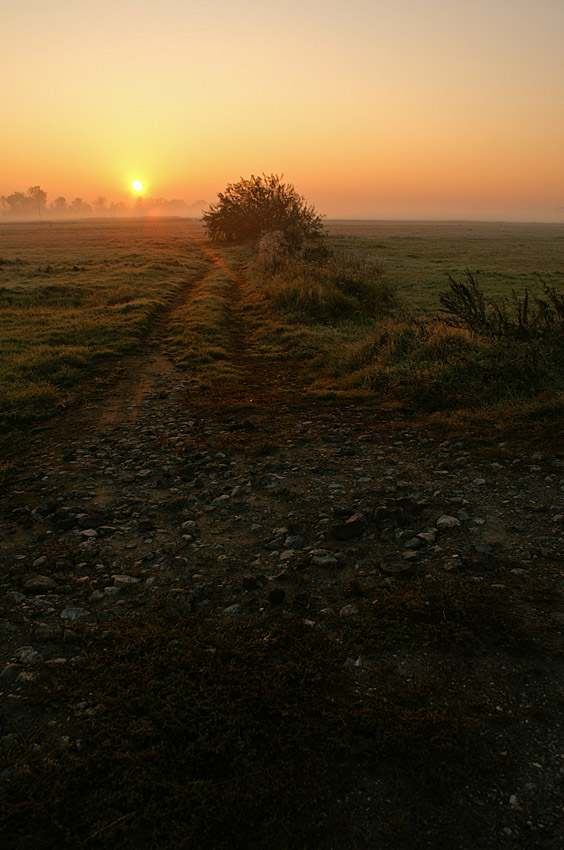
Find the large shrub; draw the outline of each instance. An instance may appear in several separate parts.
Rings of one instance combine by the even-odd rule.
[[[300,247],[304,239],[320,236],[322,228],[322,220],[312,205],[308,205],[291,184],[282,183],[280,176],[274,175],[252,176],[248,179],[242,179],[237,183],[229,184],[223,193],[219,193],[217,203],[212,205],[203,215],[203,222],[211,240],[241,243],[250,242],[258,244],[266,233],[276,233],[283,239],[284,245],[290,252]]]

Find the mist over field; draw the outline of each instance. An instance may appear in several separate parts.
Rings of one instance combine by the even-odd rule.
[[[58,220],[103,217],[178,216],[198,219],[208,204],[202,200],[188,203],[179,199],[152,198],[139,195],[133,203],[115,202],[100,195],[91,202],[86,201],[80,196],[69,201],[60,195],[50,200],[46,192],[39,186],[32,186],[26,192],[18,191],[0,197],[0,220],[18,221]]]

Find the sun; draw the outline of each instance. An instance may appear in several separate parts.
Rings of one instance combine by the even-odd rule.
[[[132,181],[132,185],[133,189],[137,192],[141,192],[143,188],[143,186],[142,182],[136,179]]]

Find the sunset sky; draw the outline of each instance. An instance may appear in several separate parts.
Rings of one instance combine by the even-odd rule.
[[[0,155],[0,196],[38,184],[54,197],[131,201],[131,180],[141,180],[147,196],[213,201],[226,184],[259,172],[282,174],[328,217],[369,218],[452,218],[564,221],[564,0],[346,0],[95,0],[21,0],[3,3],[0,18],[2,53]]]

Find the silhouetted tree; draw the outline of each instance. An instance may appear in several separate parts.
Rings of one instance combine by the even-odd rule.
[[[41,217],[41,211],[46,209],[46,205],[47,193],[38,186],[28,187],[27,193],[30,198],[34,201],[37,211],[38,216]]]
[[[321,236],[322,220],[313,206],[307,204],[303,196],[299,195],[291,184],[284,184],[276,174],[257,177],[253,175],[248,179],[242,179],[237,183],[228,185],[224,192],[218,194],[219,201],[204,212],[202,220],[210,238],[215,241],[246,242],[258,242],[265,233],[279,233],[290,251],[299,247],[305,238]]]
[[[23,192],[15,191],[10,195],[3,198],[3,205],[9,215],[33,215],[35,208],[34,200]]]
[[[71,202],[70,207],[70,212],[81,215],[87,214],[92,212],[92,208],[89,203],[84,202],[82,198],[78,197]]]
[[[58,213],[62,213],[66,211],[68,207],[67,206],[67,201],[63,196],[59,196],[53,201],[49,204],[49,209],[54,211]]]

